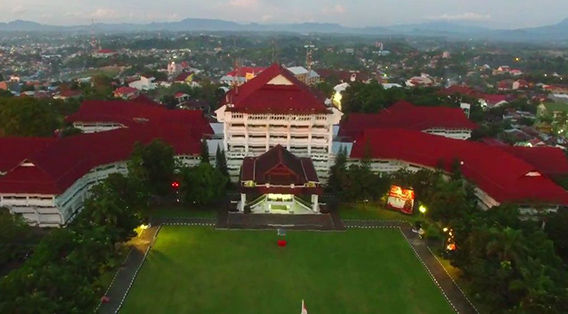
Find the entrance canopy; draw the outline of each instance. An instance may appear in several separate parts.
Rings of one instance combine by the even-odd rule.
[[[291,153],[279,144],[262,155],[255,157],[248,157],[244,159],[241,171],[241,188],[245,191],[256,191],[262,194],[270,193],[289,194],[321,194],[317,175],[312,162],[310,158],[300,158]]]

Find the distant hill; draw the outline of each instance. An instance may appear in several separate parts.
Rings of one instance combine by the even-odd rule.
[[[498,30],[472,25],[468,25],[443,21],[434,21],[425,23],[396,25],[381,27],[363,27],[359,28],[349,27],[334,23],[288,23],[276,24],[240,23],[215,19],[188,18],[183,20],[174,22],[158,22],[142,24],[125,23],[117,24],[100,23],[92,25],[59,26],[51,25],[45,25],[29,21],[16,20],[8,23],[0,23],[0,32],[89,32],[93,29],[97,32],[125,32],[148,31],[231,31],[311,33],[380,35],[392,35],[442,37],[453,39],[461,39],[466,38],[526,42],[568,42],[568,18],[556,24],[538,27],[509,30]]]

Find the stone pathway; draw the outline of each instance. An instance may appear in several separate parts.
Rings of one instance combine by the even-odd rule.
[[[363,229],[372,228],[398,228],[404,236],[417,257],[426,269],[434,282],[441,290],[443,295],[457,313],[462,313],[466,314],[473,313],[479,313],[475,307],[447,272],[426,244],[424,240],[420,239],[416,233],[412,231],[411,224],[401,221],[344,220],[345,226],[349,229],[359,228]]]

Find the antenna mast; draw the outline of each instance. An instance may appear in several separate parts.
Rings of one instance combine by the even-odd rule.
[[[314,45],[310,43],[311,44],[307,44],[303,47],[306,49],[306,66],[309,73],[311,70],[312,65],[313,61],[312,58],[312,54],[313,50],[315,47]]]

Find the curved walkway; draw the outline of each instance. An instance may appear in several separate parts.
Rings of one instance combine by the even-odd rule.
[[[155,240],[162,225],[215,226],[216,218],[179,218],[165,218],[152,221],[153,226],[145,230],[133,246],[125,261],[117,271],[105,294],[109,298],[109,302],[100,304],[96,311],[107,314],[117,313],[123,304],[139,270],[142,266],[147,255]],[[409,223],[404,221],[362,220],[343,220],[346,229],[369,228],[398,228],[406,239],[417,257],[427,270],[435,284],[440,288],[445,298],[457,313],[479,313],[475,307],[447,272],[423,240],[419,239],[417,234],[413,232]]]

